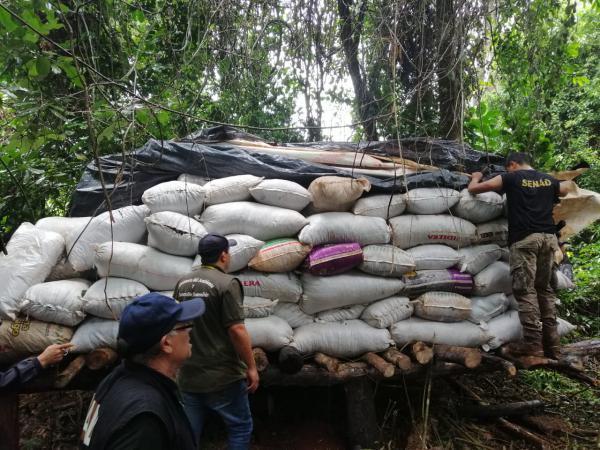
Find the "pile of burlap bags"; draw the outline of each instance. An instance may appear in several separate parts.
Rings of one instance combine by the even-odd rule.
[[[210,181],[184,174],[177,180],[156,185],[143,193],[143,205],[125,207],[90,218],[44,218],[34,225],[24,222],[8,243],[8,256],[0,254],[0,363],[41,351],[48,343],[72,341],[80,353],[100,347],[115,347],[119,316],[126,305],[141,294],[156,290],[171,295],[177,281],[201,263],[196,253],[199,240],[210,231],[235,239],[238,245],[232,247],[230,271],[243,283],[246,323],[254,345],[274,352],[289,344],[307,356],[318,351],[345,359],[418,340],[427,342],[492,349],[520,338],[521,329],[511,288],[503,198],[495,193],[473,195],[447,188],[418,188],[403,194],[371,195],[368,180],[330,176],[318,178],[305,188],[291,181],[240,175]],[[561,332],[574,328],[561,320]]]

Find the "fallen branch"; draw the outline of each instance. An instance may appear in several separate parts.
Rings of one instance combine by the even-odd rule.
[[[85,356],[85,365],[91,370],[98,370],[106,367],[113,364],[117,361],[119,356],[116,351],[110,348],[97,348]]]
[[[496,418],[501,417],[524,416],[543,410],[545,406],[541,400],[533,400],[528,401],[491,405],[486,405],[482,404],[476,405],[464,405],[460,411],[471,417],[484,418]]]
[[[85,356],[79,355],[69,363],[69,364],[63,371],[58,374],[54,383],[54,387],[59,388],[63,388],[67,386],[75,377],[82,369],[85,365]]]
[[[586,340],[573,343],[562,346],[561,350],[563,354],[573,355],[580,356],[594,356],[600,353],[600,340],[596,339]]]
[[[439,344],[433,347],[433,351],[436,357],[441,360],[460,364],[470,369],[474,369],[480,365],[482,360],[481,352],[477,349],[473,348],[462,347]]]
[[[433,349],[423,342],[418,341],[407,347],[408,352],[413,359],[420,364],[424,365],[428,364],[432,361],[433,357]]]
[[[257,368],[258,372],[262,372],[263,371],[268,367],[269,363],[268,357],[267,356],[263,349],[257,347],[252,349],[253,355]]]
[[[335,373],[338,371],[340,363],[338,359],[324,354],[320,352],[317,352],[314,357],[315,361],[319,366],[324,367],[327,371],[331,373]]]
[[[392,347],[385,351],[382,355],[384,359],[391,363],[395,365],[402,371],[410,371],[412,368],[412,363],[410,357],[401,352],[397,348]]]
[[[512,362],[500,357],[494,356],[487,353],[481,353],[482,359],[485,363],[499,367],[500,367],[511,377],[516,376],[517,370],[515,366]]]
[[[375,368],[381,373],[384,378],[389,378],[393,376],[395,372],[394,365],[386,361],[375,353],[369,352],[360,357],[362,360],[368,363]]]

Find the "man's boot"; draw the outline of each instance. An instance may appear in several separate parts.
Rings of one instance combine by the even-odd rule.
[[[558,334],[558,329],[557,325],[551,326],[544,325],[542,332],[542,340],[544,355],[549,358],[557,360],[561,358],[560,342],[560,338]]]

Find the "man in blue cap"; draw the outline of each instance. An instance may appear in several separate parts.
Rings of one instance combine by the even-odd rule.
[[[180,401],[180,395],[175,381],[179,368],[191,354],[190,331],[193,325],[192,321],[204,313],[205,305],[203,299],[192,299],[180,305],[172,298],[154,292],[139,297],[124,309],[120,321],[118,335],[119,349],[125,359],[99,386],[90,405],[82,432],[82,449],[137,450],[194,450],[196,446],[195,438]]]
[[[195,320],[191,336],[193,348],[191,357],[182,367],[178,379],[182,393],[185,409],[197,439],[199,440],[207,411],[215,411],[222,417],[228,430],[228,449],[249,449],[253,423],[248,400],[248,392],[252,393],[258,388],[259,378],[252,352],[250,337],[244,324],[243,291],[238,279],[226,273],[230,262],[229,248],[238,243],[223,236],[211,233],[203,237],[199,243],[198,253],[203,264],[178,282],[173,296],[184,304],[196,297],[204,298],[207,313]]]

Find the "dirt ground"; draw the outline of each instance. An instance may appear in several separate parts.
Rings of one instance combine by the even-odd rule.
[[[424,380],[376,386],[376,401],[380,431],[380,439],[376,449],[430,448],[443,449],[524,449],[535,447],[507,433],[492,420],[485,421],[467,417],[461,410],[469,401],[448,382],[439,378],[431,381]],[[459,382],[469,387],[487,402],[493,404],[539,399],[545,403],[545,409],[525,425],[532,431],[541,423],[543,431],[539,433],[557,449],[585,449],[600,448],[600,398],[597,391],[549,371],[519,372],[515,378],[509,379],[502,373],[482,375],[465,375],[458,378]],[[274,388],[262,390],[251,399],[256,428],[252,444],[255,450],[278,449],[294,450],[325,449],[335,450],[349,448],[346,440],[344,399],[341,387],[325,388]],[[66,392],[20,395],[20,420],[22,449],[76,449],[80,430],[91,396],[90,392],[73,391]],[[218,418],[214,417],[208,425],[202,444],[203,449],[225,449],[225,433]],[[598,360],[590,362],[588,369],[591,375],[598,376]],[[525,424],[517,419],[511,419],[514,423]]]

